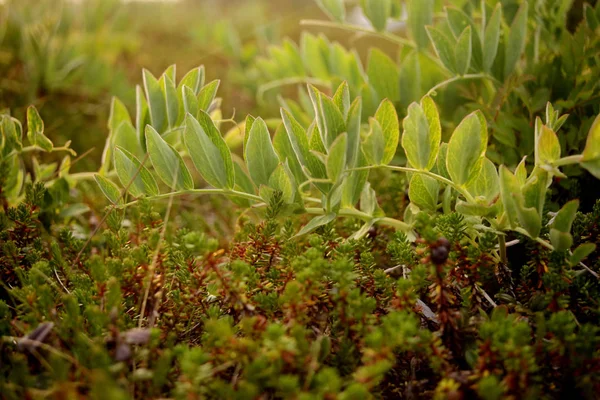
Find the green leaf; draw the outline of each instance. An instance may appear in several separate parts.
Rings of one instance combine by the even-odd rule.
[[[568,202],[558,211],[553,220],[551,227],[558,230],[558,231],[567,233],[571,231],[572,224],[575,219],[577,211],[579,207],[579,200],[575,199]]]
[[[361,135],[362,98],[358,97],[350,106],[346,123],[348,138],[348,143],[346,159],[348,168],[353,168],[358,161]],[[380,121],[380,125],[388,125],[384,119],[383,115],[379,117]]]
[[[218,149],[224,162],[226,174],[227,174],[227,181],[226,188],[233,188],[235,181],[235,176],[231,153],[230,150],[220,132],[211,118],[206,112],[200,110],[196,118],[201,127]]]
[[[585,148],[582,154],[581,166],[586,169],[597,178],[600,179],[600,115],[598,115],[594,121],[588,135]]]
[[[328,80],[330,76],[329,67],[329,46],[327,40],[322,36],[317,37],[311,34],[304,32],[301,38],[300,43],[302,58],[312,75],[319,79],[324,79]]]
[[[345,9],[344,0],[315,0],[319,6],[330,18],[335,20],[339,22],[344,22],[345,18]]]
[[[444,33],[440,30],[429,25],[426,29],[432,42],[437,55],[440,59],[445,68],[452,72],[456,72],[456,58],[454,49],[455,47],[453,41]]]
[[[504,76],[507,77],[512,74],[525,48],[527,36],[528,2],[523,2],[514,18],[507,38],[505,44]]]
[[[103,193],[108,199],[111,203],[116,205],[119,204],[123,204],[123,199],[121,195],[120,190],[116,184],[109,180],[98,174],[94,174],[94,178]]]
[[[148,105],[141,87],[138,84],[136,87],[136,122],[135,120],[137,134],[139,142],[142,146],[142,150],[146,150],[145,139],[145,128],[147,124],[151,123]]]
[[[500,190],[502,202],[505,212],[505,214],[509,221],[511,228],[515,228],[517,225],[517,202],[515,198],[516,195],[520,195],[520,187],[517,178],[504,166],[500,166]]]
[[[283,124],[279,125],[273,138],[273,146],[280,160],[287,161],[289,169],[290,169],[297,183],[301,183],[306,182],[307,178],[300,163],[291,143],[288,135]]]
[[[515,175],[518,181],[521,186],[525,184],[527,179],[527,175],[526,162],[527,156],[524,156],[521,161],[518,165],[515,170]]]
[[[392,9],[392,4],[391,0],[361,0],[361,4],[365,15],[370,21],[375,30],[380,31],[384,31],[386,28],[388,19],[391,15]]]
[[[336,214],[334,212],[319,216],[314,218],[297,233],[294,237],[298,237],[304,235],[313,231],[319,227],[327,224],[331,222],[336,218]]]
[[[31,145],[40,147],[42,149],[47,152],[52,151],[53,147],[53,143],[44,135],[44,124],[37,110],[34,106],[29,106],[27,110],[27,137]]]
[[[183,137],[184,144],[196,168],[205,180],[211,185],[217,188],[231,188],[233,185],[228,181],[228,177],[226,163],[217,145],[213,141],[213,137],[201,125],[195,118],[188,114],[185,121],[185,129]]]
[[[367,72],[369,83],[375,90],[379,96],[380,99],[387,99],[393,102],[396,102],[400,100],[399,83],[400,76],[398,67],[392,59],[380,50],[376,48],[372,48],[369,53]]]
[[[571,266],[576,266],[584,259],[596,250],[596,245],[592,243],[585,243],[578,246],[573,252],[571,256],[569,261]]]
[[[364,187],[367,183],[369,172],[369,170],[356,170],[350,172],[348,176],[344,181],[342,190],[341,207],[344,208],[353,208],[359,200]],[[359,153],[356,165],[358,167],[366,166],[367,163],[364,156]]]
[[[178,92],[181,92],[184,86],[186,86],[192,89],[193,93],[197,95],[204,84],[205,74],[205,70],[203,65],[199,67],[191,70],[181,79],[177,88]]]
[[[491,69],[497,54],[500,36],[500,32],[502,17],[502,7],[499,2],[495,7],[494,11],[490,19],[485,28],[483,44],[483,68],[485,72],[489,72]]]
[[[472,54],[472,42],[471,27],[467,26],[458,38],[455,48],[456,71],[459,75],[463,75],[467,73],[470,67]]]
[[[120,181],[123,186],[129,193],[135,197],[139,197],[143,195],[150,196],[155,196],[159,194],[159,190],[156,181],[149,171],[140,162],[135,156],[123,149],[116,146],[114,156],[115,170]]]
[[[538,238],[541,231],[541,218],[536,209],[534,208],[526,208],[521,204],[517,204],[517,214],[520,225],[525,229],[532,238]]]
[[[439,151],[441,139],[441,126],[438,111],[432,99],[428,97],[423,97],[421,104],[413,103],[409,106],[407,117],[403,121],[403,126],[402,145],[406,153],[407,158],[411,166],[418,169],[427,170],[431,170],[435,164]]]
[[[373,190],[368,182],[366,182],[360,195],[360,210],[369,215],[373,216],[374,213],[378,206],[376,194],[374,190]]]
[[[346,163],[347,141],[347,134],[342,132],[336,139],[331,146],[328,153],[326,166],[328,178],[334,183],[338,181],[344,170]]]
[[[384,140],[384,149],[381,161],[382,164],[389,164],[395,156],[400,137],[400,131],[398,117],[394,106],[390,100],[383,100],[375,114],[375,119],[379,124],[381,128]]]
[[[466,185],[467,190],[475,197],[482,197],[488,203],[492,201],[499,194],[500,188],[499,175],[493,162],[486,158],[485,157],[480,172],[475,179],[474,179]]]
[[[371,117],[370,122],[370,130],[368,135],[366,136],[362,147],[363,153],[367,161],[371,165],[381,165],[383,159],[385,148],[385,140],[382,128],[378,121]]]
[[[220,84],[220,80],[213,80],[213,81],[205,85],[200,91],[197,97],[198,104],[198,108],[203,111],[208,112],[209,109],[215,98]]]
[[[288,137],[300,164],[307,168],[312,177],[322,179],[327,177],[326,168],[324,164],[316,157],[311,152],[309,141],[307,134],[303,127],[299,124],[287,110],[281,109],[282,118]],[[318,185],[317,186],[323,189],[325,188]],[[320,135],[314,134],[318,137]]]
[[[538,155],[536,158],[542,164],[551,164],[555,161],[559,159],[561,154],[561,147],[558,138],[556,134],[553,130],[548,127],[544,125],[537,139],[536,148]]]
[[[175,190],[190,190],[194,188],[194,184],[191,176],[183,160],[177,151],[161,137],[157,131],[151,126],[147,126],[146,131],[146,141],[148,154],[152,164],[157,174],[165,184]]]
[[[164,93],[159,82],[148,70],[144,69],[143,72],[143,82],[148,103],[150,119],[152,125],[154,129],[161,133],[165,131],[168,123],[167,116],[166,102]]]
[[[198,102],[197,96],[191,88],[185,85],[182,89],[182,95],[183,109],[185,113],[190,113],[193,117],[197,115],[200,109]]]
[[[137,133],[130,121],[124,121],[116,130],[113,134],[113,147],[118,146],[124,149],[138,157],[144,156],[142,151],[141,147],[138,141]]]
[[[123,122],[127,122],[132,123],[131,118],[127,109],[120,99],[113,97],[111,103],[110,112],[108,122],[108,126],[109,132],[114,133],[117,129]]]
[[[168,75],[163,75],[160,80],[165,99],[166,106],[167,122],[169,129],[173,129],[177,124],[179,120],[179,112],[180,106],[177,91],[175,84]]]
[[[475,24],[472,18],[463,11],[454,7],[448,7],[446,10],[450,29],[455,37],[459,37],[468,26],[471,30],[471,49],[472,49],[470,66],[477,70],[482,70],[482,61],[483,57],[482,48],[482,41],[479,33],[483,34],[481,27]]]
[[[261,118],[257,118],[253,124],[247,142],[244,156],[247,164],[250,175],[253,181],[257,186],[264,185],[268,186],[270,177],[279,164],[280,161],[273,147],[267,126]]]
[[[535,208],[540,216],[542,215],[546,196],[546,191],[549,184],[549,173],[544,169],[536,167],[530,176],[522,187],[522,191],[525,207],[530,207]]]
[[[349,87],[347,81],[343,81],[336,91],[332,99],[334,103],[342,114],[344,118],[347,118],[350,105],[350,96]]]
[[[331,145],[339,133],[345,131],[345,121],[342,114],[331,98],[326,96],[313,86],[309,84],[309,94],[315,113],[320,135],[324,145],[329,146]]]
[[[487,125],[483,116],[480,111],[476,111],[465,118],[454,131],[448,144],[448,148],[446,164],[449,175],[454,183],[461,186],[466,184],[478,174],[487,148]]]
[[[446,162],[448,148],[448,144],[446,143],[441,143],[439,150],[437,159],[436,164],[437,173],[442,176],[450,180],[450,176],[447,169]]]
[[[281,191],[283,195],[283,199],[288,205],[294,202],[296,191],[296,184],[293,176],[288,166],[287,161],[284,163],[280,163],[277,167],[273,172],[269,179],[269,186],[273,189]]]
[[[413,39],[419,48],[427,48],[429,41],[427,31],[425,27],[432,24],[433,20],[435,1],[433,0],[407,0],[408,13],[408,25]]]
[[[412,202],[421,208],[436,212],[439,195],[439,184],[437,180],[419,173],[415,173],[410,180],[409,189],[409,197],[411,202]]]

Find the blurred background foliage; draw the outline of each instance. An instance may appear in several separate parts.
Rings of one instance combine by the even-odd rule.
[[[0,3],[0,109],[8,109],[16,118],[23,119],[27,106],[35,104],[46,124],[46,133],[56,144],[72,140],[72,147],[80,154],[94,149],[72,168],[77,171],[92,170],[98,166],[107,132],[106,124],[112,96],[118,96],[129,108],[135,105],[135,85],[141,83],[141,69],[146,68],[158,75],[171,64],[176,64],[181,72],[202,64],[206,66],[208,80],[221,79],[220,95],[223,99],[224,110],[235,110],[242,117],[256,106],[254,92],[258,85],[251,70],[253,60],[286,35],[297,40],[300,28],[297,21],[302,18],[322,16],[314,2],[302,0],[255,1],[233,0],[186,0],[173,2],[106,0],[6,0]]]

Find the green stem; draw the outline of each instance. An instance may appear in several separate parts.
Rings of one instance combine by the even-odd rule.
[[[583,155],[577,154],[579,155],[574,155],[561,158],[560,159],[553,162],[552,165],[557,167],[574,164],[577,164],[581,162],[583,158]]]
[[[499,248],[499,252],[501,260],[501,261],[505,266],[508,265],[507,255],[506,244],[505,236],[503,235],[498,235]]]
[[[388,32],[378,32],[369,28],[352,24],[340,23],[329,21],[306,19],[308,20],[300,20],[300,26],[311,26],[338,29],[353,32],[362,33],[384,39],[390,42],[412,48],[416,48],[416,44],[411,41],[396,35],[394,35]]]
[[[234,196],[254,201],[262,202],[264,201],[261,197],[254,195],[246,193],[233,190],[219,189],[193,189],[191,190],[187,190],[176,192],[162,194],[154,196],[148,197],[145,199],[153,201],[168,198],[175,196],[179,196],[187,194],[218,194]],[[122,205],[118,205],[117,208],[125,208],[135,204],[140,200],[134,200]]]
[[[386,217],[380,218],[374,217],[366,213],[357,210],[349,209],[341,209],[337,214],[341,217],[350,217],[359,219],[365,221],[370,221],[375,220],[376,223],[389,226],[402,231],[407,232],[411,230],[411,226],[402,221],[391,218]],[[325,215],[326,211],[322,208],[306,208],[306,213],[313,215]]]
[[[487,74],[466,74],[468,75],[457,76],[450,78],[439,83],[430,89],[426,94],[426,96],[430,96],[431,94],[435,92],[439,89],[444,87],[452,83],[463,80],[486,79],[488,79],[494,82],[497,82],[497,80],[491,76]]]
[[[412,173],[417,173],[425,175],[437,180],[451,187],[464,196],[466,200],[470,203],[475,203],[475,200],[471,194],[467,190],[448,179],[444,177],[431,172],[426,170],[422,170],[406,167],[395,166],[387,165],[380,165],[376,166],[371,166],[361,167],[349,169],[349,171],[358,170],[364,170],[380,168],[384,168],[389,169],[395,171],[407,172]]]
[[[283,86],[298,84],[310,84],[324,87],[331,88],[331,83],[327,81],[321,79],[308,77],[289,77],[269,82],[259,87],[257,93],[257,97],[260,103],[263,101],[265,93],[270,90]]]
[[[388,32],[380,32],[361,26],[352,24],[340,23],[329,21],[307,19],[299,21],[301,26],[308,26],[328,28],[338,29],[351,32],[360,33],[379,38],[395,44],[408,47],[412,49],[417,49],[417,44],[400,36],[398,36]],[[426,57],[441,65],[439,61],[434,55],[427,51],[421,51]]]

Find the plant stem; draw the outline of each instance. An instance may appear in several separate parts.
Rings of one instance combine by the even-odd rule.
[[[499,252],[501,260],[501,261],[505,266],[508,265],[507,255],[506,244],[505,236],[503,235],[498,235],[499,248]]]
[[[331,88],[331,83],[327,81],[316,78],[306,77],[290,77],[272,81],[260,86],[257,92],[257,97],[260,103],[263,101],[265,93],[270,90],[283,86],[298,84],[310,84],[324,87]]]
[[[431,172],[426,170],[422,170],[406,167],[395,166],[387,165],[379,165],[375,166],[371,166],[352,168],[347,171],[360,170],[364,170],[380,168],[384,168],[389,169],[395,171],[407,172],[412,173],[417,173],[425,175],[437,180],[451,187],[464,196],[467,201],[471,203],[475,203],[475,200],[471,194],[467,190],[448,179],[444,177]]]
[[[393,43],[413,48],[416,48],[416,44],[411,41],[396,35],[386,32],[380,32],[358,25],[318,20],[309,19],[305,20],[300,20],[300,26],[311,26],[329,28],[339,29],[352,32],[362,33],[381,38]]]
[[[439,89],[457,81],[465,80],[484,79],[488,79],[494,82],[497,82],[497,80],[491,76],[487,74],[466,74],[468,75],[457,76],[450,78],[439,83],[431,88],[426,94],[426,96],[430,96],[431,94],[435,92]]]
[[[360,211],[351,209],[341,209],[337,214],[342,217],[351,217],[359,219],[365,221],[370,221],[375,220],[376,223],[389,226],[402,231],[407,232],[411,230],[411,226],[402,221],[391,218],[385,217],[381,218],[375,217]],[[326,211],[322,208],[306,208],[306,213],[313,215],[325,215]]]
[[[249,200],[262,202],[264,201],[261,197],[254,195],[246,193],[233,190],[219,189],[193,189],[191,190],[187,190],[176,192],[169,193],[148,197],[146,199],[151,201],[156,200],[167,198],[174,196],[178,196],[188,194],[218,194],[229,195],[248,199]],[[122,205],[118,205],[117,208],[125,208],[135,204],[140,200],[134,200]]]
[[[583,155],[577,154],[579,155],[574,155],[561,158],[560,159],[553,162],[552,165],[556,166],[556,167],[574,164],[577,164],[582,161]]]

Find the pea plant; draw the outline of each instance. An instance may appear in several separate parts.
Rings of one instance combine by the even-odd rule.
[[[24,199],[26,183],[43,183],[49,186],[62,179],[62,184],[68,188],[69,171],[71,166],[71,157],[77,155],[70,147],[70,141],[59,147],[55,147],[51,140],[44,133],[44,124],[36,108],[31,105],[27,110],[27,133],[25,138],[22,122],[7,113],[0,114],[0,130],[2,134],[0,142],[0,199],[5,210],[11,205],[16,204]],[[44,153],[61,153],[68,153],[62,159],[60,163],[46,163],[38,155]],[[25,166],[26,162],[32,166],[32,172],[27,174]]]
[[[267,205],[278,192],[288,214],[308,214],[314,216],[297,234],[305,234],[340,217],[351,217],[364,221],[363,227],[352,236],[362,238],[374,224],[388,225],[415,237],[413,226],[418,213],[458,212],[468,217],[473,230],[492,232],[498,234],[500,257],[506,259],[504,237],[509,230],[530,237],[549,249],[569,252],[572,244],[571,228],[578,206],[577,199],[567,203],[551,218],[549,240],[541,235],[546,192],[554,177],[566,177],[560,168],[572,164],[578,164],[600,179],[600,117],[591,127],[583,154],[562,157],[557,132],[567,120],[548,103],[544,120],[536,118],[534,166],[528,170],[525,156],[513,172],[504,165],[498,166],[487,157],[488,135],[487,120],[481,111],[475,111],[463,118],[445,144],[438,108],[429,95],[410,105],[401,127],[393,103],[384,99],[365,125],[361,121],[363,101],[361,97],[352,98],[348,84],[344,81],[331,97],[310,84],[307,88],[315,116],[307,129],[286,108],[281,108],[281,121],[272,137],[265,121],[259,117],[247,116],[244,126],[243,158],[232,153],[219,130],[224,121],[215,118],[220,103],[216,95],[217,81],[205,84],[203,67],[193,70],[175,85],[175,68],[171,67],[158,79],[144,71],[144,89],[138,88],[135,124],[122,103],[115,98],[109,123],[110,131],[102,167],[95,178],[101,189],[115,207],[123,207],[134,203],[138,197],[157,199],[185,194],[222,194],[235,199],[241,205],[258,209]],[[403,221],[386,217],[377,202],[377,197],[368,180],[369,169],[382,168],[407,173],[410,178],[408,193],[411,203],[407,209]],[[596,247],[583,244],[572,253],[571,262],[575,266]],[[208,186],[197,187],[187,163],[188,158]],[[390,165],[399,147],[406,153],[407,162],[404,166]],[[108,179],[115,174],[120,185]],[[132,201],[124,201],[128,193]]]
[[[592,112],[600,90],[598,86],[600,39],[596,32],[600,18],[600,6],[583,5],[584,20],[574,29],[567,24],[572,1],[535,2],[459,1],[442,8],[441,2],[430,0],[404,2],[393,0],[366,0],[358,2],[358,8],[371,26],[359,25],[350,18],[344,0],[316,0],[330,20],[304,20],[300,22],[306,29],[298,44],[286,39],[280,46],[272,46],[256,63],[257,74],[263,82],[259,90],[259,99],[278,101],[271,95],[284,86],[295,86],[299,83],[310,83],[327,90],[333,90],[343,81],[347,81],[352,95],[362,97],[365,120],[373,113],[379,103],[386,98],[393,102],[402,117],[410,104],[427,95],[436,99],[445,120],[457,125],[466,114],[479,109],[488,121],[489,133],[488,158],[498,164],[517,165],[523,156],[534,153],[534,117],[542,112],[549,101],[559,110],[572,114],[560,140],[564,153],[575,153],[584,146],[587,130],[597,112]],[[369,52],[366,62],[362,62],[358,52],[328,38],[322,34],[316,35],[309,30],[323,29],[347,33],[353,41],[369,41]],[[310,113],[306,92],[300,88],[300,102],[278,99],[298,112]],[[391,23],[407,27],[398,31],[391,31]]]

